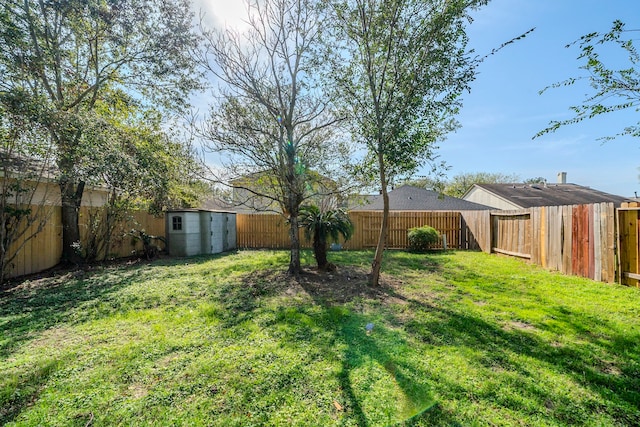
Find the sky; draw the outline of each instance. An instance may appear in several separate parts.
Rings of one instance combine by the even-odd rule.
[[[558,172],[566,172],[568,182],[627,197],[640,193],[640,141],[629,136],[602,143],[599,138],[616,134],[624,127],[640,121],[639,112],[631,111],[605,115],[574,125],[566,126],[551,134],[532,139],[537,132],[547,127],[551,120],[560,120],[572,117],[569,107],[580,104],[588,92],[588,85],[551,89],[540,95],[540,90],[557,82],[581,75],[578,47],[564,47],[583,35],[595,31],[607,31],[616,18],[624,21],[628,29],[640,29],[640,0],[493,0],[474,15],[474,21],[469,25],[470,48],[482,55],[534,27],[534,33],[487,58],[479,67],[477,77],[463,98],[464,106],[457,118],[462,127],[439,144],[438,156],[449,166],[448,176],[474,172],[514,174],[523,179],[543,177],[550,183],[556,182]],[[220,25],[243,26],[244,6],[242,0],[195,0],[196,6],[204,10],[210,23]],[[426,175],[429,168],[425,168],[416,175]]]

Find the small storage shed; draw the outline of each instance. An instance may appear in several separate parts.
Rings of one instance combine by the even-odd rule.
[[[172,256],[190,256],[204,254],[214,254],[232,250],[237,248],[236,235],[236,214],[232,212],[186,209],[168,211],[166,215],[166,236],[168,252]]]

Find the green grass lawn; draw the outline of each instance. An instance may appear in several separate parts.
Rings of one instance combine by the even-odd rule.
[[[308,273],[296,281],[283,274],[289,260],[287,251],[246,251],[222,256],[160,261],[151,264],[97,269],[89,272],[29,281],[0,295],[0,425],[101,425],[270,426],[503,425],[580,425],[597,426],[640,425],[640,290],[554,274],[513,259],[470,252],[415,254],[387,252],[382,287],[373,290],[364,284],[371,252],[332,252],[329,259],[341,267],[336,274]],[[311,253],[304,253],[303,262],[312,266]]]

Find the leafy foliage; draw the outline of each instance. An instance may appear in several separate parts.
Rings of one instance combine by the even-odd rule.
[[[323,211],[315,205],[301,206],[300,219],[300,226],[304,228],[307,239],[312,239],[313,243],[314,254],[319,270],[327,269],[329,264],[327,260],[327,245],[330,237],[336,243],[341,235],[345,240],[349,240],[353,233],[354,227],[346,211],[340,209]]]
[[[444,188],[444,194],[454,197],[461,197],[475,184],[515,183],[519,181],[519,176],[515,174],[492,173],[484,172],[476,172],[474,173],[464,173],[453,176],[446,184]]]
[[[540,176],[538,177],[534,177],[526,179],[522,181],[525,184],[543,184],[547,182],[546,178]]]
[[[478,60],[468,53],[465,26],[471,10],[487,3],[483,0],[456,2],[441,0],[422,1],[418,0],[339,0],[333,2],[331,9],[335,26],[331,42],[338,46],[329,48],[329,79],[333,82],[336,101],[345,117],[354,140],[366,146],[366,154],[358,173],[380,184],[384,205],[384,214],[376,253],[372,266],[372,281],[374,285],[378,282],[387,233],[389,205],[387,187],[397,177],[411,174],[425,162],[433,160],[436,142],[458,126],[454,118],[461,105],[461,95],[473,80]]]
[[[403,181],[403,184],[415,186],[433,191],[439,192],[446,195],[460,198],[475,184],[490,184],[509,183],[542,184],[546,182],[545,177],[533,177],[521,181],[519,175],[515,174],[480,172],[471,172],[469,173],[463,173],[455,175],[451,179],[434,178],[430,176],[411,179]]]
[[[188,93],[199,86],[200,73],[196,70],[192,52],[199,40],[192,30],[192,15],[188,0],[129,0],[116,2],[101,0],[38,1],[34,0],[9,0],[2,3],[0,41],[0,101],[6,109],[16,114],[28,113],[28,120],[47,130],[53,144],[62,201],[63,243],[63,259],[77,261],[72,245],[79,241],[78,211],[87,179],[96,168],[105,165],[93,163],[92,153],[97,151],[95,135],[104,129],[96,125],[105,121],[99,105],[127,93],[131,95],[127,102],[135,100],[146,107],[151,105],[168,111],[185,106]]]
[[[106,203],[102,208],[93,210],[88,219],[88,231],[80,246],[82,257],[89,262],[109,256],[112,239],[123,237],[114,235],[116,224],[130,219],[133,210],[145,210],[153,214],[160,214],[164,209],[193,207],[205,196],[206,187],[196,179],[202,175],[200,167],[186,144],[172,139],[171,130],[164,127],[160,113],[151,109],[143,110],[133,102],[124,102],[129,99],[125,93],[115,94],[111,103],[99,102],[96,107],[99,112],[99,119],[88,125],[84,136],[92,140],[92,151],[86,154],[90,164],[95,165],[92,171],[84,178],[88,183],[99,186],[107,191]]]
[[[439,241],[440,236],[437,230],[430,226],[423,226],[421,227],[416,227],[409,229],[407,235],[410,251],[423,251],[428,249]]]
[[[627,30],[624,23],[616,19],[607,33],[593,32],[585,35],[565,47],[571,47],[578,45],[580,53],[577,59],[584,62],[579,68],[585,71],[585,75],[571,78],[554,84],[542,90],[541,94],[551,88],[557,88],[576,85],[580,82],[586,81],[589,85],[591,91],[580,105],[571,106],[570,110],[575,114],[571,119],[550,122],[548,127],[537,133],[534,138],[553,132],[566,125],[577,124],[587,119],[591,119],[604,114],[614,113],[623,110],[640,108],[640,58],[636,45],[634,35],[639,30]],[[620,49],[628,61],[628,68],[614,69],[607,64],[607,59],[602,59],[603,49],[611,47]],[[610,140],[616,137],[625,135],[635,137],[640,137],[640,123],[631,124],[616,134],[602,137],[601,140]],[[605,58],[612,52],[606,52]]]
[[[363,172],[367,171],[377,182],[381,171],[389,181],[397,176],[411,173],[426,160],[432,159],[435,142],[458,125],[453,118],[460,106],[460,95],[468,86],[473,77],[474,59],[467,54],[464,26],[468,10],[485,2],[456,3],[436,1],[340,1],[334,2],[334,13],[337,21],[336,38],[341,47],[331,51],[336,59],[330,63],[330,78],[335,80],[336,98],[351,128],[352,134],[357,142],[365,144],[369,153],[363,165]],[[378,162],[381,155],[384,165]]]

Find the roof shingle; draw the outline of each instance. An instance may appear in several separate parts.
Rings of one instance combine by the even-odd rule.
[[[611,202],[618,206],[623,202],[628,200],[627,198],[607,193],[587,187],[574,184],[521,184],[475,184],[475,186],[483,189],[507,200],[524,208],[543,206],[555,206]]]
[[[389,192],[390,211],[409,211],[413,210],[422,211],[451,211],[474,210],[484,210],[493,209],[487,206],[440,194],[440,193],[413,186],[406,185],[393,190]],[[366,205],[352,209],[355,211],[360,211],[383,210],[383,201],[382,196],[377,196],[374,201]]]

